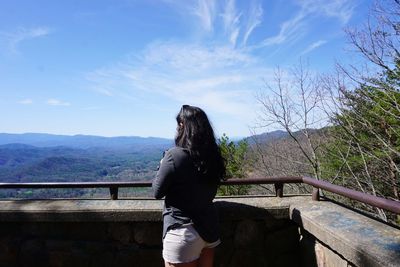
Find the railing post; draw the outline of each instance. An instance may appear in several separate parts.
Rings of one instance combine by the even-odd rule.
[[[109,190],[110,190],[110,194],[111,200],[117,200],[118,198],[118,187],[117,187],[113,186],[115,187],[110,187]]]
[[[317,201],[321,200],[320,199],[320,195],[319,188],[315,187],[313,187],[312,196],[312,200]]]
[[[274,183],[276,196],[282,198],[283,196],[283,189],[284,183],[281,183],[277,182],[279,183]]]

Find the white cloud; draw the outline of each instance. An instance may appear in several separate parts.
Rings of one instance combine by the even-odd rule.
[[[110,67],[95,71],[89,74],[90,80],[97,88],[106,85],[111,94],[116,97],[147,98],[162,98],[172,100],[179,103],[187,103],[196,104],[210,110],[247,119],[252,113],[253,91],[261,86],[262,82],[261,77],[267,74],[270,70],[266,68],[253,56],[243,50],[233,48],[229,46],[206,46],[168,42],[164,43],[159,43],[150,44],[140,55]]]
[[[241,4],[245,3],[249,7],[238,10],[236,5],[237,1],[233,0],[226,0],[222,1],[210,0],[185,1],[181,0],[172,1],[168,0],[163,1],[176,9],[188,22],[200,25],[198,35],[202,36],[205,32],[208,37],[213,37],[217,40],[224,38],[226,42],[233,46],[240,42],[242,46],[245,46],[250,36],[256,27],[261,23],[262,19],[263,10],[259,0],[254,0],[246,2],[240,2]]]
[[[328,42],[325,40],[320,40],[318,41],[317,41],[309,45],[300,55],[302,55],[306,54],[323,45]]]
[[[96,106],[90,106],[82,108],[82,110],[89,111],[102,109],[100,107]]]
[[[93,87],[94,90],[104,95],[109,96],[113,96],[112,89],[113,88],[109,89],[107,88],[103,85],[101,86]]]
[[[301,12],[296,15],[296,16],[289,20],[288,20],[281,24],[280,31],[276,36],[266,38],[261,44],[260,46],[276,45],[279,44],[297,39],[298,36],[304,34],[304,29],[303,31],[304,25],[305,25],[303,21],[305,17],[306,13]]]
[[[213,24],[216,11],[216,7],[215,0],[198,0],[197,4],[193,9],[193,14],[197,16],[200,20],[203,27],[206,31],[213,31]]]
[[[316,17],[322,15],[336,18],[345,19],[344,12],[339,4],[332,6],[337,11],[320,10],[316,8],[324,3],[319,1],[314,5],[312,1],[307,1],[302,4],[300,10],[289,19],[282,23],[278,34],[264,39],[256,45],[252,44],[248,45],[251,36],[254,31],[262,22],[263,10],[259,1],[254,1],[247,5],[247,9],[239,9],[234,0],[216,1],[199,0],[195,3],[187,1],[167,1],[167,3],[180,10],[182,15],[199,23],[201,30],[207,32],[207,36],[196,34],[195,41],[170,41],[162,40],[148,44],[142,51],[137,51],[125,60],[116,63],[93,71],[87,74],[87,78],[91,83],[90,87],[101,94],[117,98],[129,99],[136,103],[164,101],[182,104],[187,103],[201,106],[208,110],[230,116],[235,119],[250,122],[257,107],[254,104],[254,92],[263,87],[262,76],[268,80],[272,75],[273,71],[264,59],[256,54],[260,51],[252,48],[262,48],[269,45],[295,42],[306,34],[311,23]],[[324,44],[326,40],[321,40],[310,45],[303,53],[307,53]]]
[[[335,18],[341,21],[342,24],[346,24],[352,16],[355,5],[355,1],[343,0],[332,0],[328,1],[322,0],[302,0],[297,2],[301,6],[305,13]]]
[[[8,51],[14,54],[18,54],[19,52],[18,48],[21,43],[26,41],[29,40],[45,36],[49,34],[51,30],[47,27],[43,27],[27,28],[22,27],[12,32],[0,32],[0,35],[1,41],[5,43]]]
[[[220,15],[222,16],[224,25],[225,33],[228,34],[230,43],[234,46],[236,43],[238,36],[239,36],[240,26],[239,27],[240,21],[241,13],[237,13],[234,0],[228,0],[227,4],[226,4],[224,12]]]
[[[260,47],[281,44],[285,42],[295,41],[296,40],[307,32],[315,20],[321,17],[334,18],[338,19],[342,24],[346,24],[352,16],[355,5],[353,1],[345,0],[334,0],[330,1],[320,0],[298,0],[296,3],[302,8],[291,18],[281,24],[279,33],[274,36],[266,38],[261,44],[255,47]]]
[[[111,81],[114,79],[111,77],[109,77],[108,73],[100,69],[87,74],[86,75],[86,79],[93,82],[95,84],[91,86],[92,90],[106,96],[113,96],[112,89],[112,84],[107,81]],[[99,84],[99,82],[100,77],[103,82]]]
[[[156,66],[160,68],[165,68],[167,72],[170,69],[178,70],[184,73],[190,72],[188,73],[196,72],[200,73],[210,68],[218,69],[238,65],[247,65],[253,62],[255,58],[241,50],[222,45],[216,46],[184,43],[163,42],[165,43],[155,43],[148,46],[143,53],[141,61],[145,61],[147,65]]]
[[[165,1],[169,4],[180,10],[180,13],[185,15],[190,14],[195,16],[197,21],[200,22],[201,29],[208,33],[214,33],[214,37],[219,40],[223,34],[226,38],[226,42],[234,46],[240,41],[242,48],[246,46],[251,35],[254,31],[262,22],[263,10],[261,2],[255,0],[246,2],[247,7],[238,11],[235,0],[216,1],[214,0],[198,0],[197,2],[183,1]],[[257,44],[252,44],[249,48],[261,48],[266,46],[283,44],[284,43],[293,43],[297,41],[309,31],[315,21],[321,18],[332,18],[338,20],[344,25],[349,21],[353,13],[355,6],[355,0],[334,0],[330,1],[320,0],[294,0],[294,3],[299,6],[298,11],[290,16],[290,18],[282,22],[280,26],[279,32],[275,35],[267,37]],[[221,35],[220,27],[223,32]]]
[[[17,102],[18,103],[24,105],[29,105],[33,103],[33,100],[28,98],[27,99],[23,99]]]
[[[49,105],[56,106],[70,106],[70,103],[69,102],[65,102],[57,99],[48,99],[46,103]]]
[[[263,10],[260,3],[257,5],[253,3],[251,7],[249,16],[248,21],[246,27],[245,33],[243,39],[243,45],[246,45],[248,39],[253,31],[262,21]]]

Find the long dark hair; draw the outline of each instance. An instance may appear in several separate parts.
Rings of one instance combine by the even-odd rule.
[[[218,182],[225,178],[225,162],[222,156],[219,148],[216,142],[213,129],[205,112],[201,109],[195,106],[183,105],[176,117],[177,125],[177,133],[175,139],[175,144],[176,146],[188,149],[196,167],[204,176],[209,178]]]

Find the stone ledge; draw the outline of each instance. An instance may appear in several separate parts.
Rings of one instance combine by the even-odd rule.
[[[326,201],[315,202],[311,200],[310,196],[289,196],[282,198],[253,196],[251,197],[226,197],[217,199],[216,204],[219,209],[222,225],[226,224],[230,221],[238,221],[249,218],[259,218],[272,217],[276,219],[291,219],[313,236],[320,242],[342,257],[347,261],[357,266],[400,266],[400,230],[382,223],[330,202]],[[149,199],[123,199],[119,200],[0,200],[0,222],[93,222],[161,222],[162,201]]]
[[[313,202],[315,201],[305,201],[301,202],[293,202],[290,206],[290,218],[334,251],[341,255],[348,261],[357,266],[367,267],[370,266],[380,266],[391,267],[400,266],[400,230],[370,218],[346,208],[327,201]]]
[[[63,222],[76,222],[99,221],[107,222],[130,221],[161,221],[161,216],[160,211],[162,207],[162,202],[155,200],[81,200],[76,199],[70,200],[12,200],[0,201],[0,222],[22,221],[27,222],[33,221],[44,222],[62,221]]]
[[[54,221],[73,222],[101,221],[106,222],[141,221],[161,221],[162,200],[147,199],[93,200],[81,200],[77,199],[69,200],[54,199],[50,200],[0,200],[0,222],[25,221],[23,222],[35,221],[50,222]],[[238,219],[242,219],[249,216],[263,218],[268,215],[278,219],[289,219],[289,204],[287,200],[271,197],[249,197],[217,198],[216,203],[222,218]],[[298,202],[305,197],[296,197]]]

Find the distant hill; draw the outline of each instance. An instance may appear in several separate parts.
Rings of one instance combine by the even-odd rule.
[[[4,133],[0,133],[0,145],[17,143],[39,147],[51,147],[60,146],[84,149],[97,147],[106,148],[118,148],[118,149],[135,147],[164,146],[170,146],[174,142],[170,139],[151,137],[122,136],[120,137],[106,137],[86,135],[76,135],[72,136],[64,135],[57,135],[37,133],[14,134]]]
[[[154,178],[163,150],[173,146],[173,140],[169,139],[151,137],[147,138],[139,137],[108,137],[81,135],[70,136],[34,133],[20,134],[14,134],[0,133],[0,182],[65,182],[70,181],[79,182],[102,181],[121,181],[150,180]],[[85,196],[91,192],[97,193],[97,190],[64,190],[60,189],[54,190],[33,190],[0,190],[0,197],[46,197]],[[255,140],[262,143],[274,142],[282,138],[288,138],[287,132],[281,131],[274,131],[250,137],[245,138],[250,144],[254,144]]]
[[[0,145],[0,182],[56,182],[79,181],[83,182],[96,181],[119,181],[148,180],[153,178],[163,152],[169,146],[144,146],[132,147],[132,149],[102,148],[95,148],[83,149],[59,146],[55,147],[38,147],[22,144],[8,144],[4,145]],[[0,191],[0,197],[4,195],[5,191]]]
[[[279,130],[275,130],[277,131],[268,132],[256,135],[251,136],[244,139],[250,144],[254,144],[255,142],[262,143],[267,143],[275,141],[279,139],[288,137],[288,133],[285,131]]]
[[[273,142],[279,141],[279,140],[287,138],[292,139],[286,131],[279,130],[275,130],[277,131],[268,132],[257,135],[255,135],[245,138],[245,139],[249,144],[253,144],[256,142],[262,144],[267,144]],[[308,129],[308,134],[314,135],[312,134],[315,134],[320,135],[326,132],[329,128],[330,127],[324,127],[326,128],[316,129]],[[301,130],[292,133],[297,138],[302,139],[305,137]]]
[[[12,134],[0,133],[0,182],[35,182],[88,181],[145,180],[153,178],[159,161],[162,156],[162,152],[173,145],[173,141],[169,139],[151,137],[147,138],[139,137],[107,137],[80,135],[70,136],[32,133],[24,134]]]

